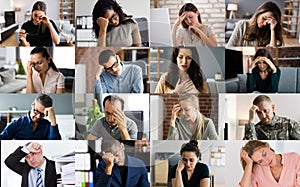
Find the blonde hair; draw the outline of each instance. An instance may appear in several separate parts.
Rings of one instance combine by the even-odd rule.
[[[182,101],[187,100],[189,99],[191,104],[195,107],[197,111],[197,115],[195,123],[196,124],[194,133],[193,134],[191,138],[191,140],[201,140],[205,129],[205,116],[200,112],[199,101],[197,95],[193,94],[183,94],[182,96],[181,94],[179,100]]]

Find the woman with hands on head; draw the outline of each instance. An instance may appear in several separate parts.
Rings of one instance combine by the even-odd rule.
[[[95,33],[95,37],[98,38],[98,47],[119,46],[137,46],[137,47],[141,46],[141,39],[139,31],[138,25],[131,17],[124,13],[120,5],[114,0],[98,0],[94,6],[93,13],[92,11],[93,17],[93,29]]]
[[[199,110],[199,101],[197,95],[191,94],[187,94],[180,96],[179,103],[174,105],[172,111],[170,125],[168,135],[168,140],[208,140],[206,139],[213,140],[217,140],[218,136],[213,122],[210,118],[206,118]]]
[[[181,160],[178,161],[178,164],[171,168],[171,172],[172,186],[175,187],[185,187],[189,186],[196,187],[209,187],[210,183],[209,173],[209,169],[207,165],[203,163],[199,162],[201,155],[200,150],[198,146],[198,142],[194,140],[192,140],[188,143],[186,143],[181,146],[180,155],[181,153]]]
[[[241,149],[240,154],[242,166],[244,170],[244,173],[238,187],[242,187],[277,186],[293,187],[300,186],[300,155],[294,152],[276,154],[274,150],[270,147],[269,143],[256,140],[248,141],[245,146]]]
[[[65,79],[63,74],[58,70],[46,48],[42,47],[36,47],[31,51],[30,56],[30,60],[27,64],[27,70],[26,89],[26,93],[42,93],[46,94],[53,93],[64,93],[65,91]]]
[[[162,75],[155,89],[155,93],[174,93],[178,94],[193,93],[210,93],[201,71],[200,66],[199,58],[197,50],[195,47],[180,47],[178,48],[174,48],[172,53],[171,60],[170,65],[169,63],[168,71]]]
[[[282,29],[281,22],[281,12],[278,6],[273,2],[266,2],[260,6],[255,12],[250,20],[241,20],[237,22],[234,30],[226,46],[269,46],[274,47],[283,45]]]
[[[23,46],[53,46],[54,42],[57,46],[60,42],[59,33],[57,28],[55,24],[52,20],[50,20],[46,14],[46,10],[47,10],[46,4],[42,1],[37,1],[33,6],[31,20],[28,21],[23,24],[19,33],[19,37],[20,45]]]
[[[258,49],[254,57],[254,60],[248,64],[247,83],[247,92],[252,93],[250,92],[270,93],[274,93],[278,92],[278,86],[280,78],[280,73],[281,75],[280,69],[274,65],[273,59],[267,49],[263,48],[262,49]]]
[[[191,3],[187,3],[182,6],[182,7],[179,12],[179,17],[176,21],[173,27],[172,36],[174,44],[174,46],[178,46],[182,45],[187,46],[213,46],[211,47],[217,46],[217,42],[216,40],[215,33],[212,26],[207,24],[202,24],[200,13],[195,5]],[[182,27],[179,26],[181,25]]]

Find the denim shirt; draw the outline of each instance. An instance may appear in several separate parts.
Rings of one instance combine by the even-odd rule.
[[[95,89],[95,93],[143,93],[142,71],[140,67],[136,65],[123,65],[123,67],[122,72],[120,76],[115,76],[105,71],[101,72],[100,79],[96,80],[95,81],[94,85]]]

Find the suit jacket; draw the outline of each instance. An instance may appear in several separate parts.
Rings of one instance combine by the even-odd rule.
[[[95,187],[150,187],[150,185],[148,179],[147,170],[142,160],[129,156],[127,156],[128,160],[128,168],[126,184],[122,184],[122,179],[120,174],[119,167],[115,165],[113,167],[112,174],[108,176],[105,172],[106,164],[105,166],[104,160],[100,162],[96,171],[96,176],[95,180],[96,184]]]
[[[27,162],[21,162],[19,161],[27,155],[27,154],[22,151],[22,147],[19,147],[5,159],[5,162],[6,166],[15,172],[22,176],[22,180],[21,187],[28,187],[28,175],[30,171],[33,167],[29,166]],[[45,180],[45,187],[57,187],[57,179],[56,175],[55,162],[47,159],[48,158],[44,157],[46,160]]]

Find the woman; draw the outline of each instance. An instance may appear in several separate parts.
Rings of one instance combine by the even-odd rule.
[[[31,59],[27,64],[27,72],[26,89],[26,93],[42,93],[46,94],[53,93],[64,93],[65,89],[65,79],[63,74],[59,72],[53,61],[46,48],[42,47],[36,47],[31,51],[30,56],[31,54]]]
[[[155,93],[175,93],[179,94],[188,93],[209,93],[208,87],[204,79],[200,68],[199,57],[196,48],[192,47],[188,48],[181,47],[179,48],[174,48],[172,54],[171,58],[171,62],[168,69],[168,72],[164,73],[161,77],[155,90]]]
[[[278,92],[278,86],[280,78],[280,69],[274,65],[273,59],[267,50],[267,49],[262,48],[264,49],[258,49],[254,57],[254,59],[250,65],[248,65],[247,82],[247,90],[250,94],[252,92],[269,93],[274,93]]]
[[[172,36],[174,42],[174,46],[178,46],[182,45],[187,46],[217,46],[217,42],[216,40],[215,33],[212,26],[207,24],[202,24],[200,13],[195,5],[191,3],[187,3],[182,6],[182,7],[179,12],[179,17],[176,21],[173,27]],[[178,26],[182,25],[182,27]]]
[[[98,46],[104,47],[108,46],[141,46],[141,39],[139,31],[138,25],[135,21],[125,14],[119,4],[114,0],[98,0],[94,7],[93,12],[93,30],[95,33],[96,38],[98,38]]]
[[[241,187],[277,186],[292,187],[300,186],[300,155],[294,152],[278,154],[277,155],[267,142],[263,142],[256,140],[247,142],[240,152],[241,161],[244,172],[243,176],[238,186]]]
[[[215,126],[213,122],[210,118],[206,118],[203,114],[200,113],[199,108],[199,101],[197,96],[193,94],[184,94],[179,99],[179,104],[174,104],[172,111],[170,125],[168,135],[168,140],[208,140],[206,139],[213,140],[217,140],[218,136],[216,132]],[[180,112],[183,114],[179,116]]]
[[[259,7],[254,14],[250,20],[242,20],[237,23],[235,28],[227,44],[227,48],[229,46],[270,46],[274,47],[283,45],[282,29],[281,22],[281,12],[277,5],[272,2],[266,2]]]
[[[199,162],[200,154],[200,150],[198,146],[198,142],[194,140],[191,140],[190,142],[182,145],[180,152],[181,156],[181,160],[179,160],[177,165],[175,165],[171,170],[172,187],[183,187],[183,186],[187,187],[191,186],[192,187],[209,187],[210,185],[209,173],[209,169],[207,165],[203,163]]]
[[[46,4],[42,1],[37,1],[33,6],[32,11],[32,15],[31,20],[28,21],[23,24],[19,33],[19,37],[20,45],[23,46],[53,46],[54,42],[57,46],[60,42],[59,33],[57,28],[54,22],[47,17],[46,12],[46,8],[47,10]]]

